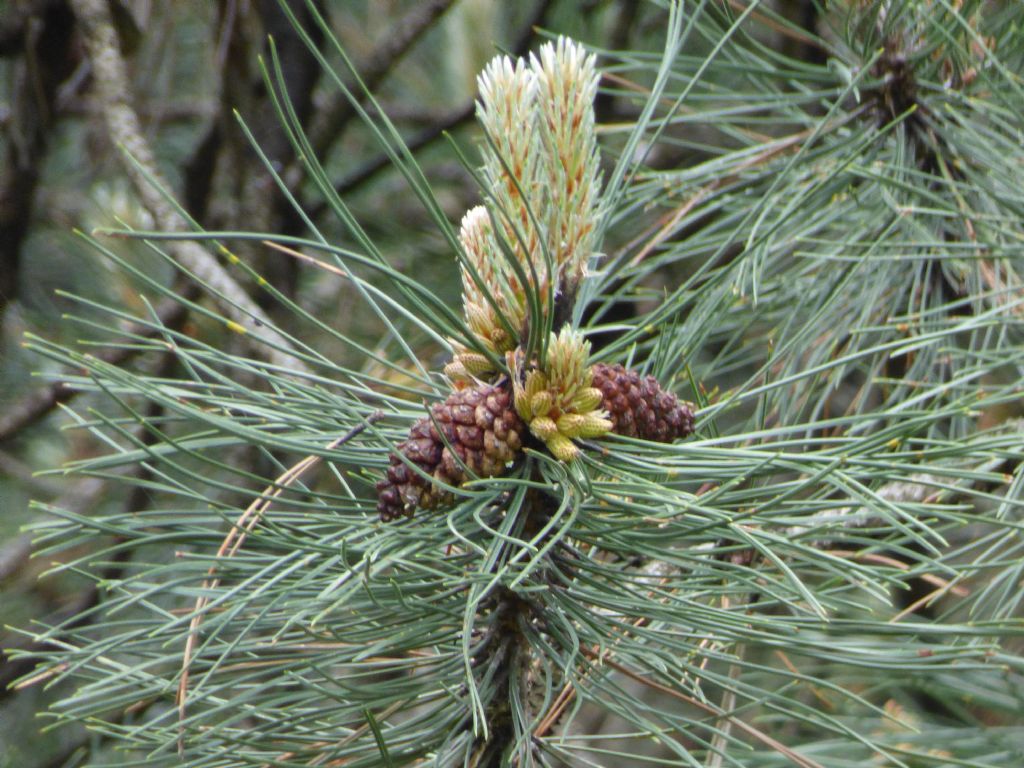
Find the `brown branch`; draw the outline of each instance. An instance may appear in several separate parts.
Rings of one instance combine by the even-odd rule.
[[[6,304],[16,297],[22,245],[29,231],[41,168],[55,121],[55,107],[59,86],[75,69],[73,46],[74,19],[66,5],[55,3],[29,3],[30,10],[12,14],[12,20],[4,22],[0,37],[13,34],[21,44],[22,59],[13,63],[11,77],[13,84],[6,133],[3,169],[0,173],[0,324]]]
[[[383,36],[381,42],[358,68],[360,78],[367,91],[374,91],[415,44],[453,4],[455,0],[424,0],[413,5],[406,15],[395,21]],[[316,155],[322,157],[329,149],[348,123],[357,113],[354,107],[343,94],[338,94],[331,103],[317,115],[310,127],[310,141]],[[357,98],[362,102],[365,98],[365,93],[354,91]]]
[[[22,570],[30,558],[32,549],[30,535],[22,534],[5,543],[0,550],[0,582],[7,580]]]
[[[77,396],[80,392],[62,381],[56,381],[33,392],[18,402],[5,409],[0,417],[0,443],[10,440],[54,410],[57,406]],[[157,305],[155,312],[157,321],[154,326],[134,326],[126,332],[131,335],[151,338],[161,333],[163,328],[175,328],[180,326],[187,314],[187,305],[173,299],[166,299]],[[132,346],[122,346],[115,344],[96,353],[95,357],[106,364],[119,365],[139,354],[140,350]],[[198,290],[191,286],[186,292],[186,298],[193,297]]]
[[[812,32],[802,29],[791,23],[785,23],[773,18],[774,14],[769,14],[755,9],[750,15],[750,18],[757,21],[765,27],[772,30],[781,35],[802,44],[812,50],[817,49],[827,52],[827,47],[823,41]],[[728,4],[738,12],[742,13],[748,10],[750,3],[745,0],[728,0]],[[754,0],[755,4],[760,0]]]
[[[140,104],[135,111],[149,124],[165,125],[182,122],[191,124],[196,121],[210,118],[217,110],[211,101],[153,102]],[[61,116],[91,118],[95,116],[102,117],[102,107],[80,97],[76,94],[72,94],[58,103],[58,111]]]
[[[297,162],[294,145],[280,119],[274,97],[288,104],[298,124],[306,131],[315,113],[313,95],[323,70],[315,53],[323,47],[324,32],[313,23],[313,12],[305,0],[287,0],[299,28],[307,31],[309,46],[289,19],[280,0],[254,0],[248,14],[261,22],[258,36],[247,31],[254,25],[236,22],[226,43],[220,116],[216,123],[224,147],[218,165],[232,188],[238,191],[233,205],[222,209],[217,229],[253,229],[290,236],[303,234],[306,230],[304,216],[293,207],[294,199],[283,192],[259,153],[275,168],[288,168]],[[262,277],[287,297],[294,298],[299,286],[299,273],[294,262],[263,261],[249,242],[238,242],[239,254],[258,267]],[[280,81],[265,82],[263,72],[253,66],[257,50],[265,62],[273,59],[280,70]],[[270,293],[256,295],[257,300],[268,313],[282,308]],[[243,116],[258,154],[236,127],[236,111]],[[314,6],[322,12],[323,0],[316,0]]]
[[[7,0],[5,4],[4,12],[0,16],[0,57],[16,55],[23,50],[25,34],[25,29],[30,20],[41,17],[55,7],[64,3],[64,0],[23,0],[13,3]]]
[[[471,120],[475,111],[475,102],[471,100],[462,106],[453,110],[442,117],[434,125],[424,128],[406,142],[408,149],[412,154],[429,145],[446,133]],[[348,195],[367,182],[380,172],[392,166],[391,158],[385,153],[381,153],[344,177],[335,184],[335,191],[339,196]],[[316,219],[327,211],[327,202],[321,199],[309,207],[311,218]]]
[[[475,113],[475,99],[471,99],[465,103],[437,117],[434,123],[425,127],[408,139],[406,146],[412,154],[431,144],[440,137],[471,120]],[[386,153],[381,153],[341,179],[335,185],[335,190],[339,196],[347,195],[393,164]],[[541,0],[535,7],[534,12],[524,25],[511,50],[513,55],[524,55],[535,37],[537,27],[542,26],[554,0]],[[323,214],[327,207],[326,202],[322,200],[311,207],[314,219]]]

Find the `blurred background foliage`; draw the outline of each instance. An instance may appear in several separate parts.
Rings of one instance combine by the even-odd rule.
[[[803,282],[772,281],[778,274],[800,274],[792,247],[806,225],[815,248],[836,257],[836,271],[850,253],[869,252],[885,222],[861,221],[863,238],[831,244],[807,222],[858,216],[858,196],[884,196],[891,187],[856,186],[835,170],[846,167],[843,146],[858,136],[820,128],[831,104],[853,104],[864,73],[847,70],[817,41],[827,38],[834,54],[850,39],[860,42],[849,61],[871,50],[882,86],[849,113],[866,123],[906,128],[905,63],[875,26],[842,29],[849,10],[865,3],[773,0],[749,17],[746,63],[737,58],[703,76],[702,63],[721,41],[695,34],[681,57],[671,92],[688,96],[658,144],[635,149],[646,162],[604,250],[620,259],[590,311],[608,330],[593,337],[610,355],[633,344],[650,353],[641,328],[623,334],[633,316],[653,311],[663,297],[691,281],[690,324],[698,329],[659,354],[662,361],[698,354],[719,393],[763,372],[764,348],[754,352],[742,342],[786,325],[794,302],[807,301],[809,317],[828,304],[831,319],[886,326],[893,298],[818,278],[816,261]],[[67,299],[69,293],[145,315],[138,282],[96,254],[74,231],[120,225],[149,230],[155,223],[133,190],[91,90],[92,73],[70,1],[0,0],[0,368],[0,647],[31,648],[31,640],[2,628],[92,618],[97,584],[67,571],[37,579],[52,563],[33,560],[25,525],[35,521],[30,499],[85,515],[142,509],[148,492],[94,477],[35,476],[33,472],[101,455],[107,448],[83,431],[63,432],[62,402],[74,396],[76,412],[87,413],[94,394],[75,394],[48,379],[60,366],[22,349],[26,332],[72,346],[82,326],[60,321],[64,314],[107,325],[111,316]],[[282,129],[258,64],[274,37],[292,104],[336,187],[393,267],[458,305],[451,250],[356,114],[329,83],[274,0],[110,1],[129,71],[131,99],[160,168],[180,203],[205,229],[307,234],[306,227],[238,126],[237,112],[298,203],[331,244],[355,247],[355,242],[308,182]],[[601,59],[607,71],[597,106],[607,158],[613,157],[641,112],[665,35],[664,4],[619,0],[374,0],[320,0],[318,5],[383,109],[403,134],[451,222],[477,201],[480,193],[445,137],[465,147],[478,138],[472,117],[476,75],[497,49],[521,54],[536,47],[546,31],[572,36],[599,51],[639,51]],[[85,744],[98,763],[109,749],[100,737],[67,727],[43,735],[37,715],[69,689],[8,685],[31,671],[31,661],[0,656],[0,766],[60,766],[74,760]],[[383,337],[381,321],[359,307],[354,285],[244,240],[233,246],[240,258],[311,315],[371,348]],[[805,131],[824,133],[830,155],[805,165],[814,176],[801,216],[781,218],[767,240],[749,217],[751,199],[772,200],[775,174]],[[969,162],[977,137],[953,122],[937,125],[943,152],[906,140],[879,150],[878,161],[894,168],[892,153],[918,151],[902,189],[921,190],[944,172],[936,156],[987,189],[988,177]],[[808,380],[727,406],[717,426],[759,417],[768,424],[783,398],[794,398],[808,415],[838,406],[828,384],[839,379],[831,369],[818,381]],[[342,366],[365,367],[356,349],[300,320],[251,283],[244,286],[278,326]],[[808,354],[783,356],[778,378],[858,350],[869,341],[799,332]],[[246,341],[212,320],[157,305],[165,324],[221,349],[240,353]],[[103,244],[142,272],[170,283],[182,279],[138,241],[108,238]],[[730,292],[737,308],[763,302],[755,326],[700,324],[701,312],[723,302],[718,290]],[[932,82],[979,77],[975,64],[932,49],[922,54]],[[1019,695],[1007,690],[987,708],[963,714],[963,721],[1009,727],[1019,715]],[[729,280],[698,293],[703,263],[728,264],[745,238],[758,249]],[[865,409],[908,395],[897,380],[908,371],[884,369],[894,384],[855,406],[864,390],[843,378],[840,402]],[[1021,415],[1018,403],[1004,396],[982,413],[983,428],[1002,427]],[[690,4],[719,13],[723,28],[750,7],[746,0]],[[994,99],[996,118],[1021,126],[1019,93]],[[1004,33],[1020,35],[1012,2],[980,4],[980,12],[1005,16]],[[971,282],[975,274],[952,260],[940,266],[949,286]],[[912,273],[907,284],[936,286],[936,307],[951,299],[934,275]],[[438,368],[446,352],[426,338],[413,340],[415,349]],[[1020,368],[988,363],[988,379],[1013,382]],[[93,353],[128,365],[131,349],[95,347]],[[701,190],[698,220],[676,207],[696,190]],[[652,255],[638,270],[632,243],[649,240]],[[853,673],[822,664],[813,673],[840,681]],[[130,363],[155,376],[167,361],[142,359]],[[743,157],[744,147],[770,147],[777,137],[781,143],[767,154]],[[1020,65],[1019,52],[1003,44],[1007,68]],[[980,288],[998,298],[1003,289],[990,282]],[[901,204],[924,207],[914,191]],[[788,101],[770,102],[774,90],[786,92]],[[302,2],[294,11],[312,29]],[[1013,296],[1015,274],[1002,274]],[[1003,765],[1020,764],[1011,748]],[[895,714],[910,720],[894,697]],[[923,354],[916,370],[931,370]]]

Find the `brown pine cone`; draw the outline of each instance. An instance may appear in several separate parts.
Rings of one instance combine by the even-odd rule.
[[[592,367],[593,377],[592,386],[601,390],[603,397],[602,407],[606,410],[613,424],[612,432],[625,436],[666,443],[691,434],[694,428],[694,416],[689,404],[679,402],[675,395],[664,390],[653,376],[643,377],[635,371],[625,369],[622,365],[612,365],[597,363]]]
[[[431,417],[420,419],[410,430],[409,438],[397,446],[397,452],[431,476],[444,483],[457,487],[473,477],[491,477],[503,474],[521,449],[526,427],[514,409],[511,388],[485,384],[455,391],[443,402],[431,406]],[[449,494],[440,487],[413,471],[397,455],[393,454],[385,478],[376,484],[380,519],[386,522],[405,514],[411,516],[417,508],[429,509],[444,501]]]

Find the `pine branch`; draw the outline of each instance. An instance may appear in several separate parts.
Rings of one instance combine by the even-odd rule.
[[[449,132],[471,120],[475,112],[475,102],[471,100],[462,106],[448,112],[433,124],[422,129],[406,140],[406,146],[412,154],[428,146]],[[388,155],[382,153],[362,164],[335,183],[335,192],[341,197],[350,195],[372,179],[379,173],[392,167],[391,159]],[[328,203],[322,199],[309,204],[310,218],[319,219],[328,209]]]
[[[321,456],[307,456],[276,479],[242,514],[232,527],[217,552],[217,559],[226,559],[234,556],[242,547],[248,534],[259,524],[277,498],[290,486],[300,480],[302,476],[321,462]],[[198,638],[203,616],[210,601],[205,598],[199,598],[195,606],[183,654],[182,667],[176,697],[179,723],[185,719],[187,709],[191,661]],[[324,450],[333,450],[352,440],[373,424],[383,418],[384,413],[377,411],[368,416],[365,421],[329,443]],[[220,582],[215,565],[210,567],[203,585],[203,591],[215,591]],[[178,743],[179,755],[184,752],[184,733],[182,730]]]
[[[842,21],[821,38],[752,3],[710,4],[637,7],[633,28],[669,30],[663,51],[604,52],[602,88],[635,107],[631,124],[604,127],[605,156],[619,154],[609,207],[579,205],[580,230],[607,232],[614,257],[603,261],[547,204],[587,198],[597,175],[569,172],[590,145],[572,108],[548,118],[535,146],[523,128],[536,125],[530,75],[492,72],[502,94],[486,91],[485,200],[455,237],[446,213],[381,111],[363,115],[461,260],[464,316],[389,262],[335,191],[285,100],[277,111],[310,175],[361,250],[283,237],[273,247],[345,280],[385,331],[377,345],[335,331],[330,338],[362,356],[355,370],[324,360],[329,375],[296,379],[188,334],[170,332],[137,346],[172,350],[184,373],[175,377],[111,365],[41,341],[34,346],[55,361],[84,370],[74,381],[108,395],[110,406],[79,416],[79,424],[109,444],[109,454],[84,457],[69,469],[105,477],[140,464],[153,469],[138,485],[159,500],[151,510],[86,517],[65,509],[38,537],[45,553],[73,552],[64,568],[97,577],[124,547],[138,566],[105,594],[102,622],[62,635],[63,646],[41,648],[42,674],[77,686],[58,711],[167,764],[202,766],[227,760],[338,765],[758,765],[1001,765],[1021,738],[1020,565],[1021,449],[1017,425],[998,410],[1017,404],[1024,351],[1015,321],[1020,196],[1011,172],[1020,157],[1018,71],[1024,48],[1010,33],[1021,10],[980,26],[977,3],[822,6],[817,26]],[[637,318],[546,333],[545,312],[574,299],[593,302],[598,323],[617,302],[640,304]],[[877,69],[881,27],[925,36],[910,79]],[[970,70],[980,45],[1001,55],[977,71],[986,88],[946,87],[942,68]],[[831,62],[793,60],[771,45],[777,38],[829,46]],[[683,393],[698,401],[696,427],[657,431]],[[165,409],[145,425],[159,440],[142,445],[132,436],[143,400]],[[660,144],[684,162],[650,171],[635,163]],[[129,724],[103,721],[127,702],[160,705]],[[586,333],[616,334],[599,365],[588,361]],[[927,109],[916,122],[899,110],[901,81]],[[559,267],[571,272],[581,291],[539,288]],[[313,56],[344,55],[324,27],[326,46],[304,37]],[[445,343],[455,351],[454,383],[439,376]],[[536,326],[509,334],[496,308]],[[296,317],[329,334],[317,317],[281,298]],[[287,98],[279,62],[272,60],[273,95]],[[259,460],[231,458],[236,446],[251,446]],[[388,415],[363,430],[378,403]],[[298,475],[321,462],[320,478]]]
[[[13,682],[32,672],[37,662],[37,656],[52,646],[60,646],[62,636],[89,625],[100,618],[99,608],[104,598],[104,590],[99,583],[94,583],[84,590],[62,613],[62,618],[51,618],[47,623],[60,625],[61,630],[44,641],[7,649],[18,651],[19,658],[12,660],[5,651],[0,659],[0,696],[24,688],[9,688]],[[59,499],[58,504],[81,515],[88,514],[88,507],[98,501],[107,485],[106,481],[89,478],[78,483],[72,499]],[[150,498],[145,484],[153,478],[150,467],[140,463],[131,469],[129,474],[138,482],[122,503],[125,513],[134,514],[146,508]],[[130,549],[121,547],[106,564],[101,574],[101,582],[121,581],[134,552]],[[149,446],[157,444],[158,436],[155,431],[147,430],[146,424],[160,420],[164,408],[157,403],[150,403],[142,417],[143,423],[134,431],[141,444]],[[158,375],[168,376],[177,364],[174,354],[166,353],[159,360]],[[125,543],[120,538],[114,537],[115,545]]]

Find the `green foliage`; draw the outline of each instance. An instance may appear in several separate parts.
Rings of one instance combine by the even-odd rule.
[[[54,711],[124,745],[123,765],[386,765],[1009,766],[1024,756],[1020,601],[1022,597],[1020,383],[1023,367],[1021,268],[1022,7],[1018,4],[911,0],[883,3],[823,4],[818,33],[798,28],[758,3],[652,3],[639,13],[666,36],[662,50],[599,51],[604,90],[630,117],[605,126],[605,250],[581,287],[574,320],[601,345],[597,358],[645,370],[699,406],[696,436],[669,446],[615,436],[585,442],[579,460],[562,464],[537,445],[507,477],[480,479],[458,489],[455,505],[384,525],[376,518],[374,485],[409,426],[450,389],[435,351],[473,337],[460,314],[415,276],[396,268],[331,184],[285,96],[279,60],[265,66],[282,124],[316,188],[346,231],[340,247],[307,218],[308,238],[226,231],[188,235],[228,253],[266,239],[329,270],[381,330],[371,341],[330,325],[231,258],[291,315],[284,335],[305,372],[273,366],[218,338],[165,326],[154,312],[80,298],[83,331],[93,345],[123,347],[174,360],[170,369],[110,364],[78,347],[34,337],[31,348],[66,367],[73,386],[105,396],[105,408],[70,415],[108,451],[70,463],[67,472],[128,481],[146,494],[143,507],[87,515],[56,507],[36,532],[40,552],[95,580],[102,595],[92,621],[39,631],[42,670],[74,687]],[[168,297],[213,323],[222,321],[215,297],[190,298],[107,247],[107,235],[136,237],[172,269],[167,233],[121,230],[88,239],[97,253],[137,282],[149,305]],[[452,249],[458,238],[424,174],[385,116],[362,115]],[[128,339],[105,328],[130,316],[138,330]],[[326,338],[340,354],[324,354],[308,338]],[[808,50],[782,52],[778,38]]]

